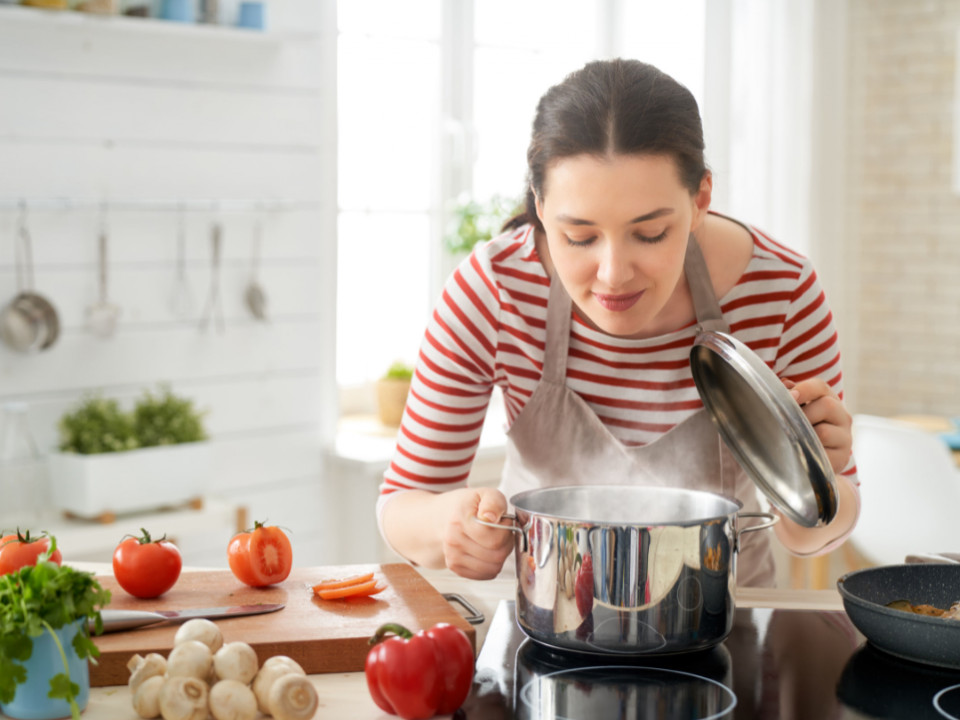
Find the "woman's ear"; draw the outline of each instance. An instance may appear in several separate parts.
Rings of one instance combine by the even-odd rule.
[[[691,226],[691,231],[697,229],[702,223],[709,209],[712,198],[712,173],[709,170],[705,171],[698,191],[693,197],[693,207],[694,211]]]
[[[531,185],[530,191],[533,196],[535,200],[535,205],[537,217],[540,221],[541,225],[543,224],[543,211],[541,199],[534,188]]]

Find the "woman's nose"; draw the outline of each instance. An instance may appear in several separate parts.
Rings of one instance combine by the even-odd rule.
[[[618,289],[624,287],[633,277],[633,270],[627,248],[621,243],[617,241],[609,241],[603,244],[597,270],[597,278],[610,289]]]

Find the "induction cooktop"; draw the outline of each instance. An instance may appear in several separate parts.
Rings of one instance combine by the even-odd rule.
[[[584,655],[548,648],[528,638],[516,622],[514,601],[504,601],[498,606],[479,656],[472,692],[455,718],[566,720],[606,720],[635,718],[641,720],[788,720],[960,719],[960,672],[925,666],[890,656],[866,643],[843,612],[754,609],[737,609],[733,629],[724,642],[706,651],[661,657],[626,658]]]

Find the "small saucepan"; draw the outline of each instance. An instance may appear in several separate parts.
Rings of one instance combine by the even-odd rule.
[[[736,560],[742,534],[771,527],[778,519],[771,513],[741,512],[741,502],[712,492],[667,487],[594,485],[543,488],[521,493],[510,499],[516,515],[506,515],[515,525],[482,524],[511,530],[516,533],[514,553],[518,580],[516,614],[521,629],[534,640],[556,649],[607,655],[653,655],[702,650],[720,643],[733,628]],[[739,525],[743,518],[763,517],[767,521],[746,528]]]
[[[6,345],[17,351],[26,353],[45,350],[52,346],[60,335],[60,326],[58,314],[52,303],[46,298],[33,290],[33,268],[31,242],[26,223],[26,211],[22,208],[19,230],[15,243],[15,259],[18,291],[14,298],[0,311],[0,337]]]

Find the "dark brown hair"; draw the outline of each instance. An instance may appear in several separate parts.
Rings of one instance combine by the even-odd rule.
[[[531,140],[527,153],[528,171],[525,210],[505,223],[504,230],[516,228],[526,223],[542,228],[536,213],[536,195],[543,197],[545,174],[549,165],[556,160],[581,154],[600,155],[666,154],[675,158],[682,183],[694,194],[698,191],[706,169],[702,125],[696,100],[687,88],[654,66],[636,60],[615,59],[592,62],[567,76],[561,83],[550,88],[539,101],[534,119]]]

